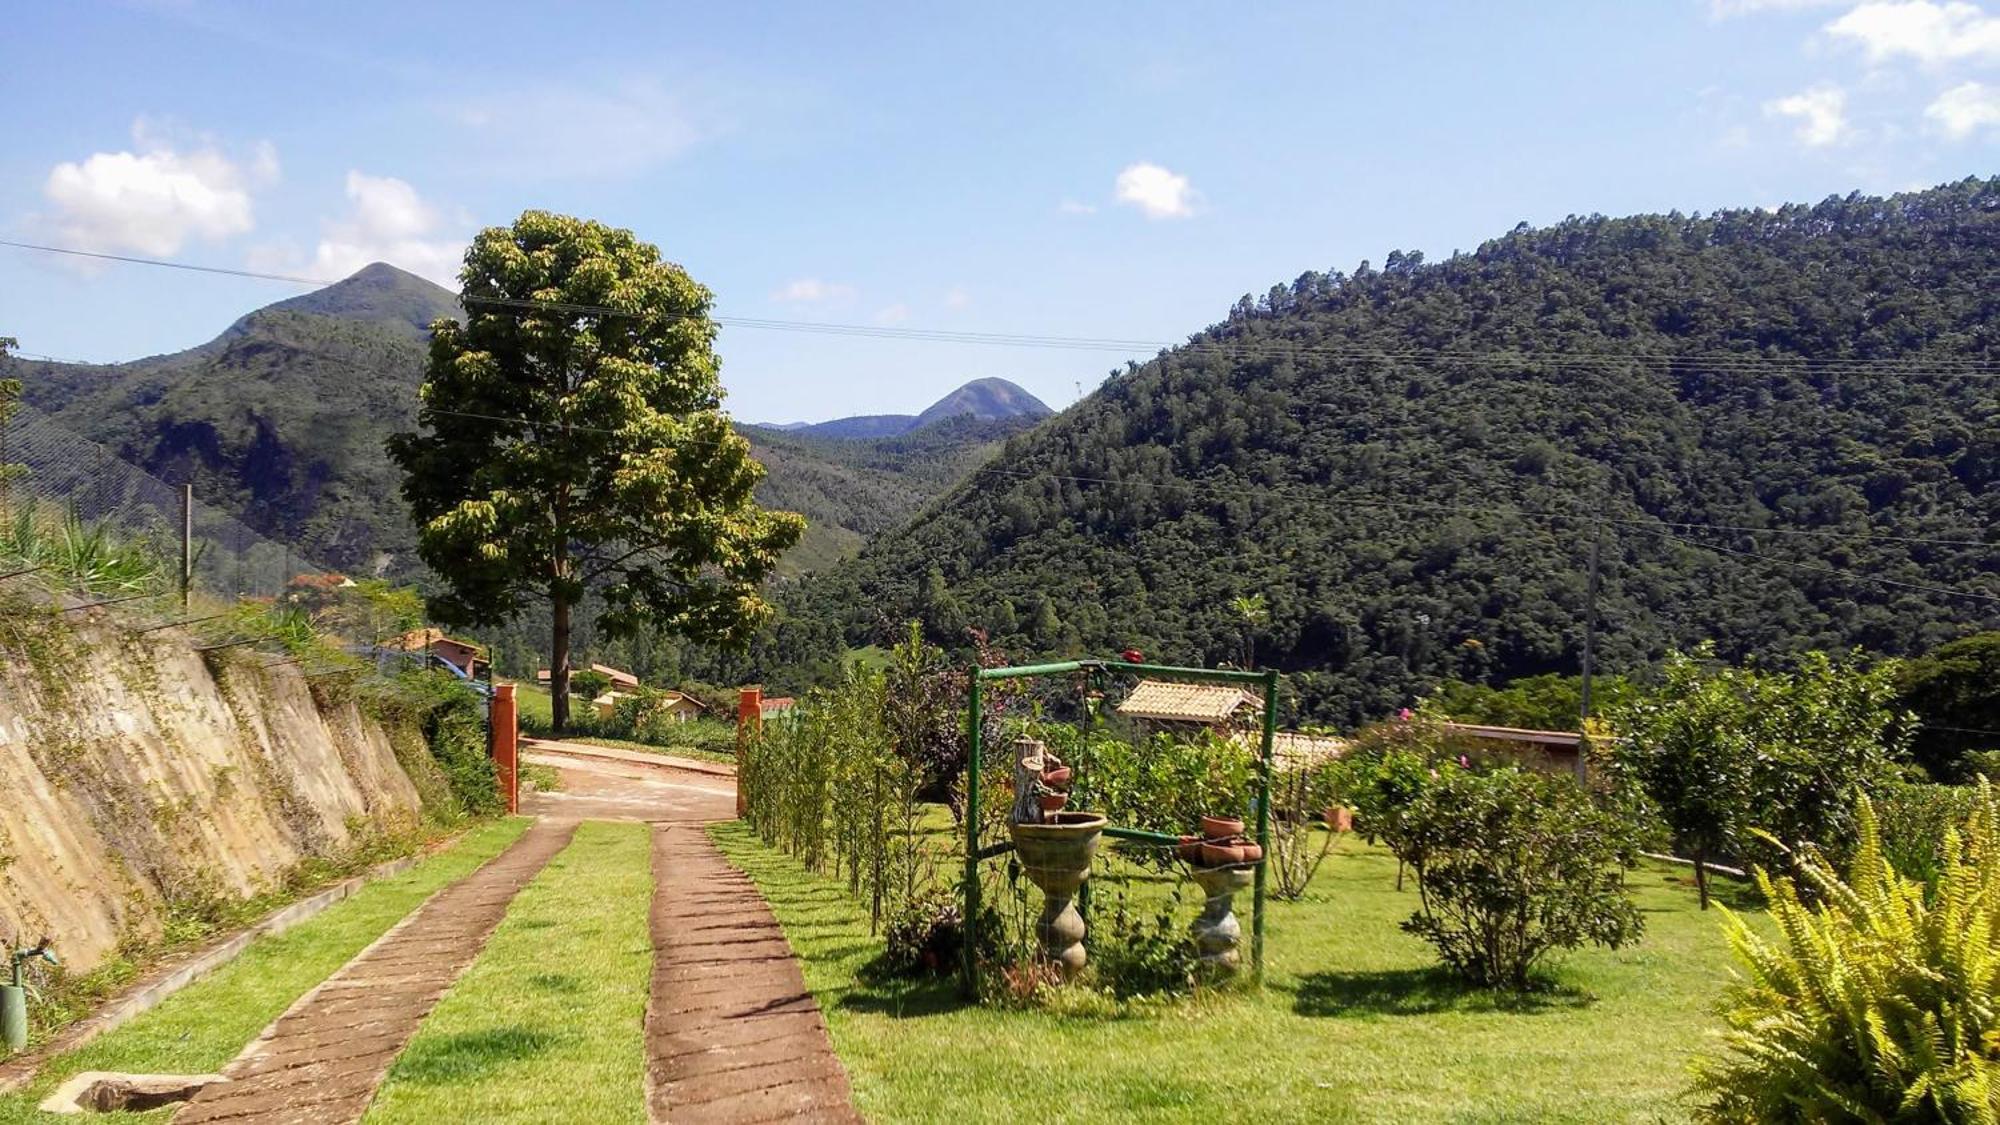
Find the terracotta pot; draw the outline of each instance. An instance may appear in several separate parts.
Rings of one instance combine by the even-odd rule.
[[[1038,802],[1043,812],[1048,813],[1055,812],[1063,809],[1067,801],[1067,795],[1062,793],[1050,793],[1038,795]]]
[[[1072,769],[1068,767],[1061,767],[1056,769],[1045,771],[1041,779],[1043,783],[1054,788],[1063,789],[1067,787],[1073,775]]]
[[[1177,856],[1183,861],[1192,864],[1198,864],[1202,862],[1202,842],[1198,836],[1183,835],[1178,837]]]
[[[1253,842],[1247,842],[1237,845],[1240,858],[1237,862],[1244,863],[1256,863],[1262,860],[1264,853],[1263,849],[1260,845]]]
[[[1241,845],[1204,841],[1200,846],[1203,866],[1218,867],[1234,865],[1243,862]]]
[[[1204,839],[1217,840],[1241,835],[1244,830],[1244,823],[1241,819],[1211,816],[1202,816],[1201,821],[1201,832]]]
[[[1323,815],[1326,826],[1332,831],[1338,833],[1352,832],[1353,816],[1351,809],[1336,806],[1325,809]]]

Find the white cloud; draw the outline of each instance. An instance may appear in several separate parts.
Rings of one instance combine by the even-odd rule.
[[[1139,208],[1149,220],[1187,218],[1194,214],[1201,199],[1187,178],[1156,164],[1141,162],[1129,166],[1119,173],[1115,186],[1117,201]]]
[[[1796,138],[1807,146],[1822,147],[1839,143],[1851,134],[1845,116],[1846,94],[1836,86],[1823,85],[1765,103],[1764,111],[1769,116],[1795,119],[1798,123]]]
[[[877,323],[885,325],[893,325],[901,323],[907,320],[911,312],[909,306],[902,303],[895,303],[881,309],[876,313],[874,318]]]
[[[801,278],[789,282],[774,292],[771,299],[778,302],[825,303],[848,300],[856,296],[856,289],[848,284],[827,282],[817,278]]]
[[[2000,128],[2000,87],[1987,86],[1977,81],[1968,81],[1941,94],[1925,109],[1925,116],[1932,121],[1949,137],[1955,140],[1962,140],[1981,130]]]
[[[208,141],[197,139],[193,148],[178,149],[143,117],[133,127],[136,151],[98,152],[80,162],[57,163],[45,180],[43,194],[54,211],[34,221],[55,231],[66,244],[97,251],[131,251],[160,256],[176,254],[190,239],[220,240],[250,231],[255,226],[251,187],[274,181],[278,174],[276,152],[267,144],[259,145],[246,169]]]
[[[1065,198],[1058,204],[1058,209],[1062,214],[1083,215],[1093,214],[1098,210],[1095,205],[1071,199]]]
[[[371,263],[381,260],[455,289],[466,242],[443,235],[445,220],[436,207],[425,201],[409,183],[393,177],[377,177],[352,169],[346,176],[346,193],[352,208],[346,217],[325,223],[311,263],[311,276],[330,280],[345,277]]]
[[[943,302],[947,308],[957,310],[967,308],[971,303],[971,297],[968,291],[961,286],[954,286],[944,294]]]
[[[1960,0],[1875,0],[1859,5],[1825,27],[1828,35],[1860,45],[1871,62],[1881,62],[1903,55],[1931,65],[1962,60],[2000,60],[2000,17],[1988,16],[1978,5]]]

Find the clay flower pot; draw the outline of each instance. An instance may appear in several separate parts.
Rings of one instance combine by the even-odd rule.
[[[1178,837],[1177,856],[1183,861],[1192,864],[1198,864],[1202,862],[1202,841],[1198,836],[1185,835]]]
[[[1202,864],[1207,867],[1219,867],[1236,865],[1243,862],[1241,845],[1205,841],[1200,844]]]
[[[1353,814],[1351,809],[1338,806],[1331,806],[1324,810],[1323,816],[1324,822],[1329,830],[1338,833],[1352,832],[1353,826]]]
[[[1073,775],[1072,769],[1068,767],[1060,767],[1055,769],[1045,771],[1042,775],[1041,779],[1044,784],[1054,788],[1063,789],[1067,787]]]
[[[1067,802],[1067,795],[1062,793],[1047,793],[1039,795],[1037,799],[1041,809],[1045,813],[1050,813],[1058,811],[1064,808]]]
[[[1204,838],[1210,840],[1218,840],[1241,835],[1244,830],[1244,822],[1239,819],[1204,815],[1201,819],[1201,833]]]
[[[1239,863],[1251,864],[1260,863],[1265,853],[1261,845],[1253,842],[1245,842],[1238,845]]]

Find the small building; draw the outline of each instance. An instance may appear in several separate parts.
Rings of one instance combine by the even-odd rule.
[[[1120,715],[1152,724],[1227,728],[1234,739],[1254,751],[1260,749],[1263,699],[1255,693],[1233,685],[1141,680],[1116,709]],[[1349,742],[1333,736],[1283,731],[1274,733],[1272,763],[1280,769],[1304,766],[1344,755]]]
[[[1142,679],[1115,709],[1121,716],[1150,722],[1221,726],[1258,720],[1264,706],[1262,698],[1246,689],[1226,684],[1183,683]]]
[[[487,669],[487,661],[481,648],[475,644],[449,637],[437,628],[431,627],[408,632],[387,643],[384,647],[398,651],[413,653],[427,652],[449,664],[467,677],[474,679],[482,678]]]
[[[640,679],[631,673],[605,665],[593,663],[589,666],[589,670],[605,675],[609,680],[613,690],[635,693],[640,686]],[[536,678],[538,683],[545,686],[549,684],[553,674],[548,668],[537,669]]]
[[[1582,738],[1578,732],[1538,730],[1479,724],[1445,722],[1442,727],[1449,733],[1472,741],[1479,750],[1514,762],[1525,767],[1548,770],[1580,771]]]
[[[766,721],[790,717],[797,705],[797,700],[793,697],[766,697],[759,700],[760,719]]]

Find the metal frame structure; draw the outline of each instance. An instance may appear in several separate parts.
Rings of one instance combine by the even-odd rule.
[[[1276,726],[1277,672],[1193,668],[1098,659],[1086,659],[1048,664],[972,669],[970,673],[967,728],[968,736],[963,897],[964,938],[961,961],[962,985],[968,996],[978,999],[977,955],[981,902],[978,863],[1013,851],[1012,841],[1000,841],[982,848],[979,843],[983,738],[984,734],[983,689],[988,682],[1080,673],[1101,677],[1115,673],[1140,675],[1178,682],[1256,685],[1262,689],[1263,707],[1260,748],[1257,757],[1256,841],[1265,853],[1255,870],[1251,958],[1253,979],[1262,984],[1267,872],[1270,856],[1270,785]],[[1179,843],[1175,835],[1116,825],[1104,828],[1104,836],[1167,845]]]

